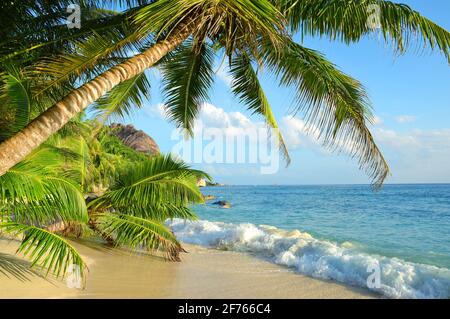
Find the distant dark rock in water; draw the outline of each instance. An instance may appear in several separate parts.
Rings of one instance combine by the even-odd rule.
[[[205,201],[209,201],[215,199],[215,196],[211,195],[203,195],[203,198]]]
[[[220,200],[222,201],[217,201],[211,204],[216,205],[217,205],[221,207],[222,208],[231,208],[231,204],[229,202],[225,201],[224,201]]]
[[[154,140],[148,135],[141,130],[137,130],[132,124],[126,125],[115,123],[110,126],[110,127],[113,134],[117,137],[127,146],[137,151],[151,156],[159,154],[160,150],[158,146]]]

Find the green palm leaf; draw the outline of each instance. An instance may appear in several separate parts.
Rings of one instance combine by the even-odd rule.
[[[398,51],[402,52],[414,41],[419,48],[428,45],[432,48],[437,48],[450,60],[450,33],[446,30],[424,17],[406,5],[383,0],[273,0],[289,20],[292,31],[300,31],[302,35],[320,36],[325,35],[332,39],[336,39],[348,43],[358,41],[364,36],[377,30],[370,25],[371,15],[378,13],[375,8],[379,8],[379,16],[380,29],[385,41],[391,40]]]
[[[144,98],[149,99],[150,97],[150,84],[145,73],[144,72],[129,80],[125,81],[118,85],[95,103],[94,110],[98,118],[103,121],[111,117],[118,118],[123,118],[131,113],[134,108],[142,108]]]
[[[25,160],[18,164],[0,178],[0,203],[4,215],[13,215],[15,221],[25,222],[37,225],[47,225],[56,222],[63,221],[67,222],[72,221],[77,221],[86,222],[88,218],[87,211],[84,199],[79,187],[69,179],[64,177],[60,170],[64,163],[63,159],[51,149],[41,148]]]
[[[290,162],[290,156],[282,135],[280,131],[276,120],[266,96],[262,88],[257,75],[251,64],[251,62],[248,56],[244,54],[240,54],[232,59],[230,72],[233,77],[232,90],[241,100],[254,114],[258,114],[263,116],[266,122],[269,127],[275,129],[277,136],[278,134],[279,147],[288,165]]]
[[[214,52],[211,47],[205,44],[199,48],[195,48],[193,41],[189,41],[178,50],[177,50],[171,59],[162,64],[162,71],[164,76],[163,83],[163,88],[165,96],[165,104],[167,113],[170,119],[175,122],[178,126],[184,129],[191,134],[193,123],[200,109],[202,103],[208,99],[208,91],[212,83],[214,72],[213,73]]]
[[[352,156],[359,159],[360,167],[365,169],[368,175],[372,177],[375,186],[380,186],[389,174],[389,167],[375,143],[371,134],[366,124],[366,120],[371,120],[370,105],[364,89],[360,83],[337,69],[334,65],[317,52],[303,47],[286,39],[286,49],[280,55],[274,54],[270,47],[266,49],[265,61],[270,68],[280,79],[282,85],[296,88],[296,111],[301,111],[304,115],[312,130],[319,134],[319,138],[323,140],[325,146],[335,150],[344,150]]]
[[[233,48],[245,43],[249,46],[259,35],[264,34],[275,44],[279,44],[279,32],[282,28],[282,16],[275,6],[269,0],[183,0],[179,1],[167,0],[160,0],[138,10],[134,17],[134,22],[141,32],[155,33],[159,36],[168,36],[179,24],[192,24],[198,26],[192,36],[199,46],[206,36],[214,39],[223,35],[222,40],[228,52],[232,52]]]
[[[197,217],[190,207],[186,206],[178,206],[169,202],[163,202],[156,205],[153,208],[145,209],[127,210],[122,212],[127,213],[127,214],[163,222],[168,219],[172,219],[177,218],[189,220],[196,220]]]
[[[168,259],[175,261],[180,261],[179,254],[183,249],[173,234],[166,226],[161,223],[139,217],[121,214],[115,214],[107,213],[96,216],[96,226],[105,234],[112,237],[117,245],[123,245],[135,249],[143,248],[148,250],[155,251],[164,251]]]
[[[0,230],[15,236],[23,234],[24,236],[17,252],[21,253],[30,258],[33,266],[38,266],[47,269],[47,275],[50,271],[57,277],[64,277],[69,266],[72,265],[77,266],[83,278],[87,267],[83,260],[74,247],[62,238],[54,234],[43,229],[14,222],[2,222],[0,225]]]
[[[160,220],[171,217],[165,213],[168,203],[178,207],[193,203],[204,202],[196,182],[199,177],[209,177],[202,172],[190,169],[184,164],[171,158],[170,156],[156,156],[145,162],[129,166],[118,176],[116,184],[112,186],[110,190],[90,204],[91,209],[102,210],[112,208],[120,211],[124,211],[143,216],[151,216]],[[166,205],[164,209],[159,211],[156,209],[162,205]]]
[[[9,72],[0,75],[0,82],[2,85],[0,93],[0,102],[8,104],[14,112],[14,121],[0,131],[0,140],[3,140],[18,132],[27,125],[30,119],[30,110],[31,106],[30,97],[30,90],[28,81],[24,78],[20,71],[15,68],[10,68]]]
[[[65,52],[45,58],[34,65],[30,75],[36,83],[35,88],[34,97],[40,97],[47,94],[50,91],[66,83],[73,83],[78,80],[86,81],[125,58],[128,52],[133,52],[139,50],[140,44],[137,40],[139,34],[130,30],[121,30],[115,29],[105,31],[100,34],[94,32],[86,38],[78,40],[73,40]]]

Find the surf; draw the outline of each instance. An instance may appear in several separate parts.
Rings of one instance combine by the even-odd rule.
[[[331,280],[354,286],[365,288],[391,298],[450,298],[450,270],[430,265],[415,263],[396,258],[368,254],[359,250],[357,245],[352,245],[347,242],[342,244],[330,241],[317,239],[308,233],[297,230],[288,231],[269,225],[256,225],[249,223],[236,224],[203,220],[193,221],[185,221],[177,219],[167,222],[177,237],[183,242],[211,248],[237,251],[251,254],[268,260],[279,265],[288,267],[299,273],[316,278]],[[368,285],[368,278],[372,273],[367,270],[378,264],[380,271],[380,284],[375,287]]]

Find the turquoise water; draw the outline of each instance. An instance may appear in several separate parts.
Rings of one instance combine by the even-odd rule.
[[[364,286],[367,266],[374,260],[383,266],[384,286],[377,290],[391,297],[450,298],[450,185],[425,185],[385,185],[380,192],[373,192],[369,185],[329,186],[241,186],[207,187],[202,189],[203,194],[216,196],[216,200],[227,200],[232,204],[232,209],[221,209],[210,203],[194,207],[201,221],[189,225],[176,220],[172,226],[176,234],[184,241],[214,247],[244,251],[269,258],[274,262],[290,267],[309,275]]]
[[[450,185],[386,185],[381,192],[373,192],[368,185],[334,186],[245,186],[211,187],[203,188],[201,192],[229,201],[233,209],[225,210],[209,204],[195,209],[201,219],[237,223],[266,224],[289,230],[296,229],[310,233],[316,238],[336,241],[340,243],[349,242],[356,244],[360,249],[369,253],[375,253],[390,257],[400,257],[406,260],[450,268]]]

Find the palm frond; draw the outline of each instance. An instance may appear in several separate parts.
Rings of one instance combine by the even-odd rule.
[[[324,35],[347,43],[359,41],[363,37],[375,31],[379,30],[386,42],[390,41],[398,52],[403,53],[414,41],[419,49],[427,45],[433,49],[438,48],[450,62],[450,33],[446,30],[423,16],[418,12],[406,5],[383,0],[275,0],[280,10],[288,18],[293,31],[300,31],[302,35],[320,36]],[[371,19],[379,19],[379,28],[370,24]]]
[[[105,234],[112,237],[117,245],[127,246],[133,249],[145,249],[151,251],[163,251],[169,260],[176,261],[180,261],[179,254],[183,249],[173,234],[164,224],[151,220],[129,215],[120,214],[105,213],[96,216],[96,226]]]
[[[10,68],[8,72],[0,75],[0,82],[2,85],[0,93],[0,102],[8,104],[10,109],[14,111],[14,117],[12,123],[2,128],[0,132],[0,140],[3,140],[18,132],[27,125],[30,119],[30,110],[31,106],[30,97],[30,91],[29,84],[17,68]]]
[[[134,108],[142,108],[144,98],[149,99],[150,97],[150,84],[146,75],[144,72],[129,80],[122,82],[101,98],[94,104],[93,109],[97,116],[102,122],[110,118],[123,118],[131,113]]]
[[[76,128],[74,132],[70,132],[71,129],[67,129],[61,137],[56,141],[52,141],[55,149],[65,152],[63,154],[66,163],[64,171],[65,177],[69,177],[79,185],[82,192],[86,192],[88,187],[94,182],[90,173],[91,173],[92,162],[90,146],[88,141],[82,132],[84,123],[80,123],[79,127]],[[93,145],[96,141],[90,141]],[[89,126],[89,130],[93,128]]]
[[[192,129],[194,121],[200,109],[202,103],[208,99],[208,91],[212,83],[214,73],[213,71],[214,53],[211,47],[204,43],[199,50],[196,50],[192,41],[189,41],[175,52],[171,59],[162,64],[163,80],[163,90],[165,97],[165,105],[168,116],[176,125],[184,129],[192,135]]]
[[[112,31],[119,34],[125,31],[131,31],[132,27],[129,23],[130,16],[139,8],[145,5],[144,1],[132,8],[127,8],[120,12],[114,10],[106,10],[104,2],[98,3],[101,7],[92,5],[86,6],[81,1],[81,14],[83,18],[83,22],[80,29],[68,29],[66,23],[67,15],[66,11],[67,5],[62,5],[59,9],[47,14],[35,12],[25,18],[23,12],[16,14],[20,20],[12,24],[8,22],[6,26],[0,33],[2,35],[0,43],[0,62],[11,61],[17,62],[21,65],[31,65],[42,58],[61,54],[61,49],[66,50],[73,47],[73,44],[77,41],[82,41],[96,34],[104,34]],[[128,41],[125,38],[123,44]],[[134,40],[129,38],[130,43]],[[35,30],[40,30],[40,32],[35,32]],[[139,38],[139,34],[135,35]]]
[[[231,65],[230,72],[233,77],[232,88],[233,93],[237,95],[240,99],[254,114],[258,114],[263,116],[268,126],[278,135],[279,147],[286,161],[287,165],[291,162],[289,153],[272,110],[254,69],[248,56],[243,53],[233,57]]]
[[[0,177],[0,203],[4,215],[10,216],[14,216],[14,221],[24,222],[36,225],[47,225],[54,222],[63,221],[81,221],[86,222],[88,218],[84,198],[78,186],[69,179],[64,177],[60,170],[64,162],[54,151],[45,148],[41,148],[35,152],[25,160],[15,166],[5,174]]]
[[[51,272],[57,277],[64,277],[70,265],[76,266],[80,271],[82,277],[84,277],[86,269],[86,265],[82,258],[73,246],[68,242],[57,235],[40,228],[9,221],[0,223],[0,228],[3,232],[17,236],[23,234],[23,238],[17,252],[22,254],[30,259],[32,263],[31,266],[38,266],[47,270],[47,275]]]
[[[139,35],[129,30],[123,31],[115,29],[114,30],[103,32],[99,34],[95,32],[87,38],[80,40],[75,40],[71,42],[70,49],[65,52],[45,58],[33,66],[30,74],[37,84],[34,95],[38,97],[52,89],[61,85],[67,82],[73,82],[77,80],[87,81],[114,65],[116,63],[113,57],[118,57],[120,62],[120,57],[126,57],[128,52],[138,51],[140,47],[138,39]]]
[[[265,34],[275,46],[281,45],[279,32],[283,29],[283,17],[274,5],[268,0],[187,0],[178,1],[166,0],[159,0],[137,11],[134,18],[134,24],[139,28],[140,32],[153,33],[160,37],[167,37],[178,27],[182,25],[188,26],[195,26],[193,33],[193,38],[197,46],[204,42],[205,38],[215,39],[220,38],[223,45],[229,53],[236,47],[243,46],[253,46],[257,41],[258,36]]]
[[[175,160],[170,156],[154,156],[147,161],[129,166],[120,174],[115,185],[107,192],[89,205],[92,209],[99,210],[103,210],[111,208],[121,211],[140,213],[140,215],[151,214],[155,219],[158,212],[160,220],[164,218],[164,210],[158,211],[154,209],[161,205],[170,203],[175,206],[178,207],[193,203],[203,202],[203,198],[196,184],[197,179],[202,176],[209,178],[205,173],[190,169],[184,164]]]
[[[373,178],[374,185],[378,188],[389,174],[389,168],[366,125],[366,120],[370,121],[372,116],[370,110],[370,105],[364,89],[360,83],[337,69],[334,65],[317,52],[303,47],[286,39],[286,50],[281,54],[273,54],[270,49],[266,50],[265,61],[272,71],[280,78],[281,84],[296,89],[296,110],[304,114],[306,121],[326,146],[334,150],[344,150],[353,157],[357,157],[361,168],[365,169],[368,175]]]
[[[194,211],[188,206],[182,205],[178,205],[162,200],[159,202],[154,204],[138,205],[140,204],[131,203],[126,207],[120,205],[120,212],[127,215],[139,217],[156,221],[160,222],[164,222],[165,220],[177,218],[189,220],[196,220],[197,217]],[[116,210],[116,206],[112,206],[111,209]],[[99,211],[102,211],[102,207],[98,206]]]

